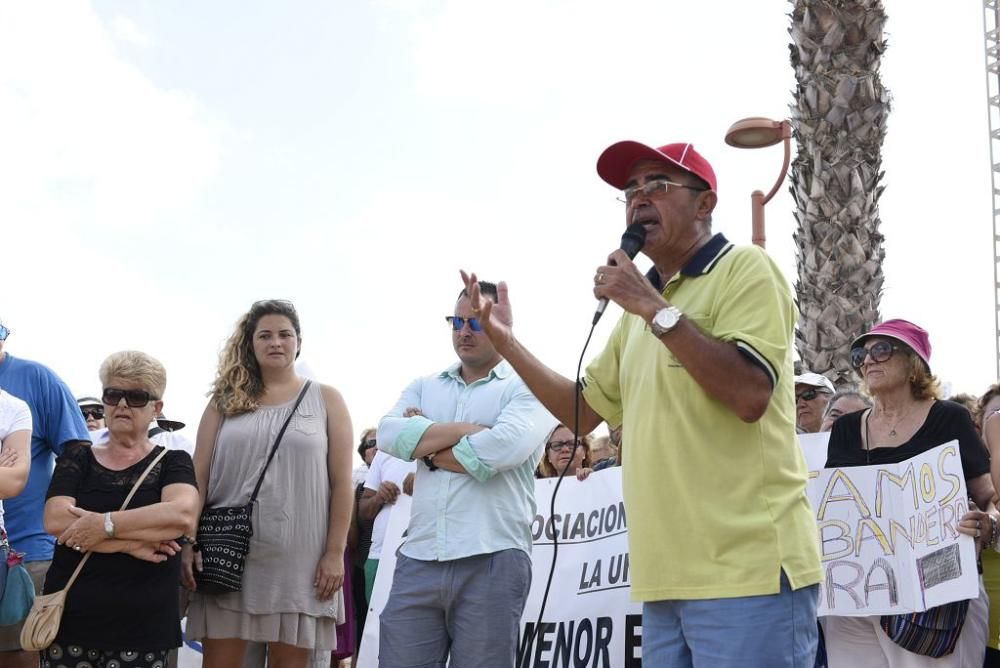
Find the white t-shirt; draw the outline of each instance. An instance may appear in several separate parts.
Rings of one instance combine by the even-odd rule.
[[[183,450],[193,457],[194,449],[194,444],[183,435],[176,431],[174,432],[162,431],[150,437],[150,441],[155,445],[159,445],[172,450]],[[106,427],[98,430],[90,432],[91,440],[94,445],[98,445],[109,442],[109,431]],[[155,420],[149,424],[150,431],[158,426]]]
[[[402,490],[403,482],[407,475],[416,470],[416,461],[407,462],[391,456],[383,452],[379,451],[376,455],[368,472],[365,482],[365,488],[377,492],[382,482],[389,481],[394,483]],[[370,559],[379,559],[392,505],[386,504],[380,510],[374,521],[372,533],[372,541],[369,555]]]
[[[0,444],[12,433],[24,430],[31,432],[33,427],[31,412],[28,404],[4,391],[0,390]],[[2,502],[0,502],[0,528],[4,528]]]
[[[369,467],[365,464],[361,464],[352,471],[352,485],[356,487],[359,484],[364,484],[367,478]]]

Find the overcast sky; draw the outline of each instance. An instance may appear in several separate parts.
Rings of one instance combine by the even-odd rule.
[[[319,379],[342,390],[357,432],[378,420],[413,377],[442,369],[455,359],[444,317],[451,312],[462,266],[510,283],[518,336],[545,361],[571,377],[593,312],[592,271],[616,245],[624,225],[623,208],[593,169],[601,149],[629,138],[655,145],[690,140],[716,166],[720,197],[714,227],[738,243],[750,243],[750,191],[770,188],[780,166],[781,149],[742,151],[724,145],[724,132],[739,117],[786,115],[795,81],[788,59],[788,1],[707,1],[421,0],[94,2],[77,1],[0,3],[0,317],[13,331],[6,350],[51,365],[79,395],[98,393],[97,367],[107,354],[125,348],[141,348],[168,367],[167,415],[197,424],[220,349],[240,314],[257,298],[290,298],[298,305],[304,332],[303,359]],[[991,198],[981,3],[887,0],[889,45],[881,75],[894,100],[883,164],[886,174],[881,209],[886,255],[882,316],[913,319],[931,331],[934,370],[956,389],[979,393],[995,380]],[[794,281],[792,200],[784,189],[767,207],[768,249]],[[599,351],[615,319],[605,317],[586,358]]]

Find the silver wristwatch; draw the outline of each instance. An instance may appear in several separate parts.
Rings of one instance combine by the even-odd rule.
[[[105,533],[108,538],[114,538],[114,530],[115,532],[114,524],[111,517],[112,513],[107,511],[104,515],[104,529]]]
[[[659,338],[676,327],[683,315],[683,314],[676,306],[667,306],[656,312],[650,322],[650,328],[653,335]]]

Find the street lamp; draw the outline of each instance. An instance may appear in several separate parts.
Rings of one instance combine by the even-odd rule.
[[[769,193],[765,196],[761,190],[755,190],[752,194],[752,242],[763,248],[765,244],[764,205],[771,200],[784,180],[790,163],[790,152],[791,126],[788,120],[776,121],[762,117],[749,117],[736,122],[730,127],[725,136],[726,143],[737,148],[760,148],[774,145],[780,142],[784,142],[784,159],[780,175]]]

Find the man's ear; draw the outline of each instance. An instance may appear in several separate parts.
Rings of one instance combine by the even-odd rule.
[[[713,191],[704,191],[699,194],[699,200],[697,210],[699,219],[710,218],[712,213],[718,202],[718,195]]]

